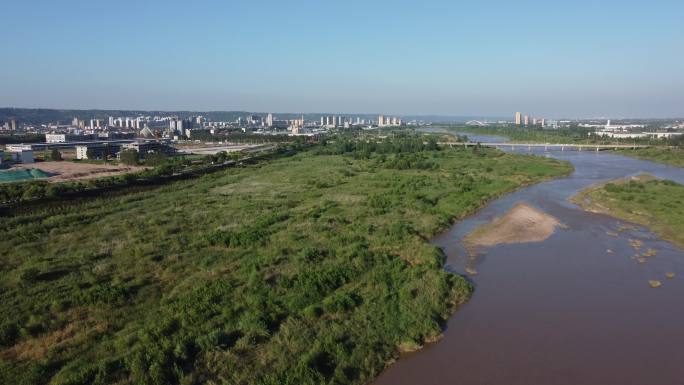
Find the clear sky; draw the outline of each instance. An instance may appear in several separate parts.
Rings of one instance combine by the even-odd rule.
[[[403,1],[357,0],[265,1],[140,1],[1,0],[0,41],[0,106],[11,107],[230,110],[289,112],[318,112],[508,116],[518,110],[539,116],[562,117],[684,117],[684,0],[619,1],[608,0],[542,1]]]

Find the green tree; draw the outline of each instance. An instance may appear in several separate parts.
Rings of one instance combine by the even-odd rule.
[[[167,155],[162,152],[156,152],[148,154],[147,155],[145,159],[145,164],[148,165],[155,167],[158,166],[165,164],[167,160]]]
[[[120,156],[120,160],[123,164],[128,165],[137,165],[139,161],[139,155],[137,150],[132,149],[129,149],[121,151]]]
[[[52,149],[49,156],[49,159],[53,161],[61,161],[62,159],[62,155],[60,151],[56,149]]]

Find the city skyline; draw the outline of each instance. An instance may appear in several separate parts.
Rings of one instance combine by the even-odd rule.
[[[70,1],[47,5],[29,1],[6,6],[5,47],[9,60],[2,61],[0,107],[76,109],[112,109],[220,111],[285,111],[310,113],[328,111],[345,114],[370,114],[510,117],[511,111],[532,111],[541,116],[561,118],[621,117],[628,118],[675,118],[684,116],[684,79],[679,68],[684,56],[679,47],[684,31],[679,19],[684,5],[675,1],[639,2],[604,2],[600,6],[583,0],[572,4],[549,4],[537,1],[467,5],[433,1],[419,5],[389,2],[326,4],[305,1],[289,5],[266,1],[257,5],[210,2],[194,9],[179,2],[118,3],[114,6]],[[330,21],[328,14],[341,15],[340,21]]]

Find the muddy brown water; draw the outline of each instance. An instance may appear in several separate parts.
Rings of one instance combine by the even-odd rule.
[[[523,385],[538,384],[551,385],[590,384],[603,385],[684,384],[684,252],[640,226],[620,231],[625,222],[603,215],[584,212],[567,199],[582,189],[595,183],[646,173],[684,183],[684,169],[606,153],[561,151],[536,154],[571,161],[577,170],[569,177],[546,182],[520,190],[495,201],[475,215],[460,222],[432,241],[447,253],[447,269],[463,274],[469,258],[462,245],[462,238],[476,227],[504,214],[518,202],[527,203],[559,219],[568,228],[559,230],[544,242],[504,245],[481,249],[475,265],[479,275],[471,277],[476,287],[473,297],[449,319],[443,338],[419,351],[402,357],[381,374],[374,385],[397,384]],[[659,251],[642,265],[632,258],[637,252],[629,243],[630,238],[643,241],[642,253],[651,247]],[[663,283],[660,288],[651,288],[648,281],[656,279]],[[667,271],[676,273],[674,280],[665,278]]]

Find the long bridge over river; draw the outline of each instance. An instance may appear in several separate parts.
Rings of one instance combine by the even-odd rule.
[[[527,148],[530,152],[533,148],[544,148],[545,151],[554,150],[558,150],[563,151],[567,150],[586,151],[596,151],[622,149],[634,149],[654,147],[649,145],[638,144],[562,144],[540,143],[522,143],[500,142],[440,142],[439,145],[457,147],[470,147],[480,145],[490,147],[517,149],[523,149]]]

